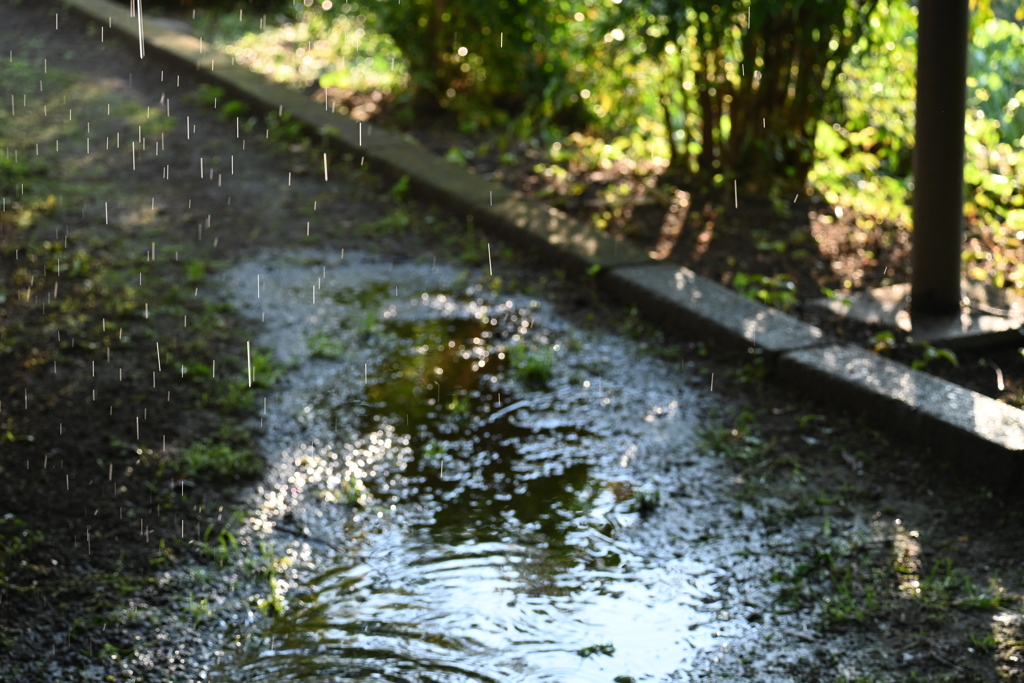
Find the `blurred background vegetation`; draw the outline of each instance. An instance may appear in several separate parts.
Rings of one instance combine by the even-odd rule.
[[[909,229],[914,133],[916,3],[905,0],[794,0],[783,3],[717,0],[272,0],[243,2],[203,2],[195,31],[256,70],[298,87],[330,91],[344,112],[370,119],[387,108],[395,122],[409,126],[439,114],[463,133],[486,137],[483,148],[507,152],[524,139],[542,154],[544,176],[557,177],[573,169],[597,170],[626,165],[637,183],[670,194],[676,187],[732,205],[734,186],[741,196],[770,200],[778,213],[786,213],[794,195],[816,196],[890,232]],[[964,268],[973,278],[1001,286],[1024,287],[1024,193],[1024,118],[1024,12],[1020,0],[972,0],[965,176],[968,237]],[[164,0],[167,8],[192,8],[188,0]],[[600,228],[613,217],[609,211],[593,216]],[[628,194],[637,187],[624,184],[608,194]],[[454,161],[473,152],[454,150]]]

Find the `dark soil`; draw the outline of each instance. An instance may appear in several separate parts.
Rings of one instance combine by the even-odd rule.
[[[259,427],[260,386],[245,392],[247,329],[231,310],[215,299],[217,270],[253,245],[297,244],[305,238],[307,219],[314,225],[310,243],[332,248],[379,248],[384,241],[350,227],[382,218],[392,206],[378,182],[353,163],[332,173],[343,192],[326,191],[302,172],[307,147],[267,146],[263,133],[248,131],[248,148],[234,137],[235,128],[192,102],[197,83],[190,74],[132,54],[132,45],[90,29],[62,10],[55,34],[55,4],[5,2],[0,23],[3,92],[16,95],[15,116],[0,115],[0,135],[5,141],[4,210],[0,215],[0,646],[0,680],[68,680],[103,656],[121,661],[124,680],[188,680],[208,666],[221,622],[193,623],[186,613],[192,588],[168,572],[211,562],[216,540],[238,506],[239,492],[263,470],[248,448]],[[241,455],[244,461],[231,472],[189,468],[181,456],[196,443],[215,443]],[[220,586],[221,599],[234,591],[243,616],[266,589],[265,570]],[[397,259],[431,254],[427,240],[410,237],[388,249]],[[163,129],[168,98],[175,124]]]

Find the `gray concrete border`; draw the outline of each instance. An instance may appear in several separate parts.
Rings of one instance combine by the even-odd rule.
[[[324,110],[306,97],[234,63],[229,56],[201,46],[198,38],[146,21],[144,33],[147,56],[198,72],[199,77],[264,111],[284,111],[339,150],[354,155],[377,172],[396,178],[407,174],[413,193],[459,214],[472,215],[475,225],[516,245],[525,246],[575,275],[596,274],[598,286],[607,294],[634,306],[671,331],[692,338],[712,340],[733,350],[758,349],[768,356],[773,377],[803,394],[828,401],[855,414],[865,415],[896,434],[932,446],[960,469],[980,478],[992,488],[1018,487],[1024,479],[1024,412],[946,381],[909,368],[856,347],[831,343],[821,330],[681,268],[653,261],[638,247],[615,240],[539,202],[532,201],[450,163],[399,136]],[[69,9],[137,43],[139,26],[126,7],[106,0],[62,0]]]

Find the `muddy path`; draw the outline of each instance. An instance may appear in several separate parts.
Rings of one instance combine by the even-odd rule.
[[[132,55],[133,46],[91,33],[53,5],[5,2],[0,30],[0,88],[4,210],[0,216],[0,680],[369,680],[382,674],[397,680],[993,680],[1020,675],[1021,507],[965,482],[949,482],[914,444],[894,443],[857,420],[828,413],[763,384],[758,358],[724,358],[698,344],[674,345],[627,311],[606,307],[584,283],[573,283],[426,205],[411,202],[349,158],[332,158],[329,183],[316,173],[320,151],[282,122],[227,108],[186,73]]]

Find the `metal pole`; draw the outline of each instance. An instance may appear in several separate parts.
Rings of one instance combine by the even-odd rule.
[[[911,316],[951,315],[959,313],[963,219],[964,120],[966,107],[966,84],[969,11],[968,0],[925,0],[918,3],[919,11],[916,124],[916,144],[914,152],[913,234],[912,239],[912,289]]]

